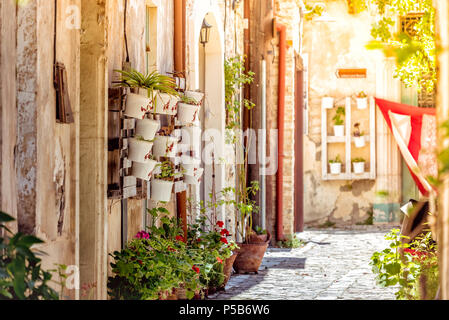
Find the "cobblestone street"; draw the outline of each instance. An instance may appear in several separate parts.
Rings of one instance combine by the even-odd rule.
[[[306,243],[299,249],[289,249],[269,248],[258,274],[233,275],[228,283],[226,292],[219,293],[210,298],[220,300],[318,300],[322,299],[329,300],[341,299],[348,300],[395,300],[394,290],[377,286],[369,264],[372,253],[385,248],[387,244],[383,237],[392,227],[363,226],[355,230],[332,229],[318,230],[307,230],[297,236]]]

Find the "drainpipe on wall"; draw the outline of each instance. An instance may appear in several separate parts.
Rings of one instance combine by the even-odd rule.
[[[285,97],[286,85],[285,81],[286,73],[286,50],[287,46],[286,37],[286,26],[278,23],[276,28],[279,33],[279,72],[278,93],[278,166],[276,187],[277,193],[277,221],[276,236],[278,241],[282,241],[285,240],[283,232],[283,171],[284,149],[284,130],[285,108]]]
[[[260,176],[261,181],[260,186],[260,202],[261,224],[261,228],[266,230],[266,179],[265,170],[266,152],[267,136],[266,129],[267,131],[266,120],[267,105],[266,100],[267,87],[266,70],[266,60],[262,60],[261,65],[261,119],[262,141],[260,142],[261,146],[262,162]]]
[[[185,72],[185,28],[186,0],[174,0],[174,72]],[[177,217],[182,220],[182,227],[184,235],[184,241],[187,242],[187,209],[186,205],[187,201],[186,191],[184,191],[176,194],[176,199]]]

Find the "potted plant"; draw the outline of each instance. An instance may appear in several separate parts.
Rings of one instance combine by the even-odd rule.
[[[355,158],[353,159],[352,160],[353,167],[354,169],[354,173],[356,174],[360,174],[364,173],[365,169],[365,160],[362,158]]]
[[[367,107],[367,96],[365,92],[361,91],[356,96],[357,108],[360,109],[366,109]]]
[[[202,168],[197,168],[199,169],[195,170],[194,175],[190,175],[184,174],[184,182],[188,185],[199,185],[201,182],[204,171],[204,169]]]
[[[336,113],[332,120],[334,121],[334,135],[337,137],[341,137],[345,136],[345,128],[344,123],[345,111],[345,107],[341,106],[337,108]]]
[[[329,160],[330,170],[331,174],[340,174],[341,172],[342,161],[341,160],[340,155],[336,155],[338,156],[334,159],[336,160]]]
[[[203,103],[204,97],[205,96],[204,93],[197,91],[185,91],[184,94],[187,97],[192,99],[196,101],[201,105]]]
[[[221,192],[224,200],[220,200],[219,203],[226,204],[230,204],[234,206],[240,214],[239,229],[240,237],[244,240],[236,244],[241,248],[237,250],[238,254],[233,265],[234,270],[238,273],[246,273],[253,272],[257,274],[265,253],[271,240],[271,235],[267,232],[263,239],[259,238],[253,228],[252,216],[254,212],[259,211],[255,201],[251,200],[251,197],[255,195],[259,189],[259,185],[257,181],[252,181],[249,187],[248,187],[239,192],[237,192],[235,188],[226,188]]]
[[[328,109],[332,109],[334,106],[334,98],[332,97],[323,97],[322,100],[322,108]]]
[[[177,153],[177,148],[178,138],[172,137],[170,136],[156,135],[154,142],[153,154],[157,157],[167,157],[169,158],[176,157]]]
[[[191,124],[199,120],[199,113],[201,102],[184,94],[180,96],[180,101],[178,105],[178,116],[177,114],[178,119],[182,125],[183,125]]]
[[[147,113],[151,110],[152,106],[152,101],[151,99],[138,94],[129,93],[126,97],[125,109],[124,114],[129,117],[137,119],[144,119]]]
[[[196,173],[201,162],[202,161],[189,156],[183,155],[181,157],[181,167],[183,171],[184,175],[195,176],[195,172]]]
[[[365,146],[365,136],[363,131],[360,131],[360,123],[355,123],[354,126],[354,131],[353,133],[355,146],[358,148],[361,148]]]
[[[171,196],[173,190],[175,174],[175,170],[173,164],[169,161],[165,161],[157,165],[158,173],[154,174],[154,178],[151,181],[151,199],[155,201],[164,202],[170,202]]]
[[[210,271],[203,279],[205,285],[207,286],[209,294],[219,290],[223,290],[227,283],[231,275],[233,263],[237,255],[235,251],[238,247],[234,241],[230,239],[231,233],[226,229],[223,221],[218,221],[213,209],[216,208],[217,203],[212,201],[205,202],[200,202],[197,207],[200,213],[194,224],[189,224],[187,242],[189,248],[200,250],[203,254],[203,261],[211,266]]]
[[[152,155],[150,160],[148,158],[147,162],[143,163],[139,162],[133,162],[132,165],[132,176],[146,181],[150,181],[151,178],[154,170],[158,163],[154,158]]]
[[[144,139],[148,141],[153,141],[160,127],[160,122],[156,120],[148,119],[145,119],[141,120],[137,120],[136,123],[136,128],[135,132],[137,136],[141,136]]]
[[[153,141],[148,141],[139,136],[137,137],[128,139],[128,158],[130,161],[144,163],[153,163],[152,156]]]
[[[173,78],[159,74],[157,70],[145,75],[133,69],[129,71],[117,70],[114,70],[121,74],[121,79],[118,85],[137,89],[137,94],[129,94],[127,100],[131,97],[131,102],[138,101],[137,95],[139,95],[144,98],[149,99],[150,104],[145,107],[141,107],[140,111],[144,115],[136,118],[140,119],[144,118],[145,113],[152,111],[156,113],[175,115],[177,111],[178,93],[175,89],[177,84]],[[125,115],[139,113],[138,105],[126,103]]]

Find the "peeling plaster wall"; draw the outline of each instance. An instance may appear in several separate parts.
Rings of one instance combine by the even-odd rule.
[[[17,190],[16,185],[14,152],[16,141],[16,124],[17,120],[16,99],[16,78],[15,74],[16,70],[16,7],[14,3],[10,1],[1,1],[0,4],[0,209],[17,218]],[[9,226],[11,230],[17,230],[17,223],[14,223]]]
[[[48,254],[43,260],[44,268],[54,268],[55,263],[78,266],[78,260],[78,151],[79,77],[79,29],[68,27],[67,19],[70,19],[69,6],[80,7],[80,0],[60,0],[58,4],[57,21],[56,60],[66,65],[68,91],[75,124],[56,124],[56,101],[53,80],[54,17],[55,13],[54,1],[33,1],[17,7],[17,143],[16,159],[18,198],[18,225],[20,231],[35,234],[46,242],[39,248]],[[73,298],[78,296],[74,289],[63,294]]]
[[[338,105],[346,97],[363,91],[369,95],[375,95],[378,87],[385,84],[376,82],[376,74],[382,67],[385,61],[381,52],[366,50],[364,46],[371,38],[370,34],[371,26],[376,17],[367,11],[354,15],[348,14],[346,1],[338,1],[327,1],[325,11],[335,18],[337,22],[326,22],[306,21],[304,27],[304,52],[309,54],[309,134],[304,137],[304,158],[305,202],[304,206],[305,218],[305,223],[312,224],[320,224],[328,220],[337,224],[353,224],[365,221],[372,210],[372,204],[375,199],[376,182],[371,180],[355,181],[321,181],[321,98],[326,95],[335,97]],[[335,73],[337,68],[367,68],[367,79],[337,79]],[[339,154],[344,158],[344,146],[331,145],[327,155],[331,158]],[[353,149],[353,157],[362,157],[369,160],[369,147],[359,151]],[[362,118],[357,118],[358,113],[352,113],[353,122],[360,122],[363,128],[369,128],[369,120]],[[330,124],[328,130],[332,130]]]

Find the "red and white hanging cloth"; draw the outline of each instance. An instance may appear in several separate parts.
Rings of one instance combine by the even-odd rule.
[[[435,109],[431,108],[421,108],[409,105],[397,103],[381,99],[375,98],[376,103],[379,107],[397,143],[403,157],[410,171],[412,176],[420,191],[424,196],[428,196],[433,191],[437,192],[431,185],[427,177],[437,177],[438,171],[438,167],[436,155],[437,141],[436,142],[437,130]]]

